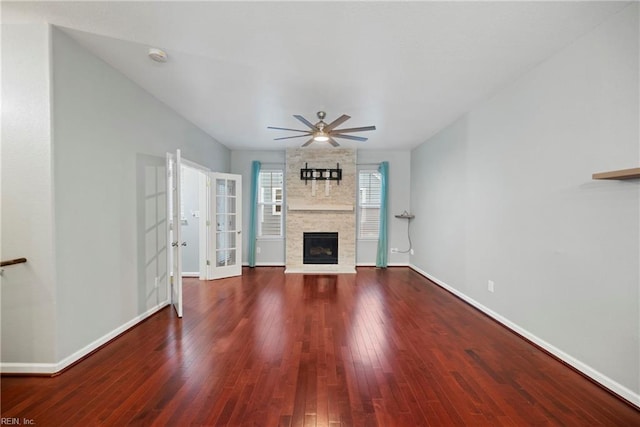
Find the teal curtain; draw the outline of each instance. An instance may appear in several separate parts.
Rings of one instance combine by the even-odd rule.
[[[379,234],[377,250],[376,267],[386,268],[388,261],[388,235],[387,231],[388,207],[388,172],[389,164],[385,161],[380,164],[378,168],[381,178],[380,212],[379,227]]]
[[[261,164],[259,161],[253,161],[252,166],[250,204],[250,218],[248,244],[248,261],[250,267],[255,267],[256,261],[256,250],[257,228],[258,193]]]

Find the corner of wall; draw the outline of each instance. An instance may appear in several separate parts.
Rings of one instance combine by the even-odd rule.
[[[516,334],[545,350],[556,358],[608,389],[615,394],[640,408],[640,394],[628,388],[612,379],[603,373],[598,371],[587,364],[556,347],[517,324],[475,300],[464,293],[451,286],[413,264],[410,264],[410,268],[481,312],[499,323]]]
[[[56,294],[53,222],[51,104],[51,33],[49,24],[2,24],[2,63],[12,65],[2,69],[2,164],[2,250],[3,257],[12,258],[26,257],[27,263],[6,268],[2,280],[2,363],[19,363],[46,364],[54,362],[56,357],[56,321],[55,316]]]

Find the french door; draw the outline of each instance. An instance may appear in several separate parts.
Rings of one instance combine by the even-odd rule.
[[[242,211],[241,207],[242,179],[241,175],[218,173],[210,173],[210,220],[208,229],[209,243],[209,250],[207,279],[215,279],[242,275]]]
[[[167,232],[167,265],[169,270],[169,292],[172,304],[178,317],[183,317],[182,296],[182,249],[186,244],[182,241],[181,230],[181,157],[180,150],[177,150],[175,154],[167,153],[166,157],[167,179],[167,205],[169,214]]]

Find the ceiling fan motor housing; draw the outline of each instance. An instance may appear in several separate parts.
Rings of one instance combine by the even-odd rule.
[[[315,141],[320,142],[327,142],[333,146],[338,148],[339,144],[333,138],[342,138],[364,142],[367,138],[358,136],[346,135],[347,133],[376,130],[376,126],[371,126],[343,129],[335,129],[351,117],[344,114],[327,125],[323,120],[326,116],[326,112],[322,111],[318,111],[316,116],[320,119],[318,123],[314,124],[310,122],[300,115],[294,115],[294,117],[306,125],[310,129],[304,130],[267,126],[270,129],[274,129],[292,131],[301,133],[301,135],[286,137],[274,138],[278,140],[305,137],[311,137],[301,147],[305,147]]]

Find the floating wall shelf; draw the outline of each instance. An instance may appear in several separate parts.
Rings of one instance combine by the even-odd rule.
[[[415,218],[415,216],[411,214],[403,214],[399,215],[395,215],[396,218],[405,219],[411,219]]]
[[[620,170],[597,173],[592,174],[592,179],[600,179],[617,180],[636,179],[640,178],[640,168],[633,168],[629,169]]]

